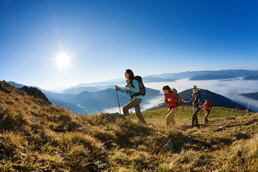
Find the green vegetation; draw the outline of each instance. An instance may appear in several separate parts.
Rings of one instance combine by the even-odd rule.
[[[210,118],[210,125],[202,125],[200,129],[190,129],[191,108],[187,107],[180,107],[176,116],[177,126],[169,129],[165,127],[165,122],[166,108],[143,112],[148,125],[143,125],[138,122],[134,114],[131,115],[131,120],[125,120],[118,118],[111,121],[107,120],[108,114],[85,116],[77,114],[71,114],[68,110],[53,105],[43,106],[39,101],[23,92],[17,92],[16,88],[5,82],[0,82],[0,171],[209,171],[213,170],[222,171],[257,171],[258,167],[257,154],[258,156],[258,130],[257,126],[258,122],[258,114],[245,115],[245,111],[233,110],[235,109],[214,108]],[[173,152],[169,150],[167,144],[170,139],[173,147]],[[218,130],[219,125],[223,125],[224,129]]]
[[[211,114],[209,117],[212,118],[222,117],[239,116],[244,116],[246,115],[246,111],[235,109],[225,108],[217,107],[213,107]],[[159,109],[144,111],[143,114],[146,119],[158,119],[163,118],[164,120],[167,114],[167,108],[159,108]],[[180,106],[178,109],[178,110],[175,117],[177,119],[184,118],[188,118],[190,119],[192,115],[192,107],[186,106]],[[199,119],[200,118],[204,117],[204,110],[201,110],[199,115]],[[136,115],[133,113],[130,118],[137,119]]]

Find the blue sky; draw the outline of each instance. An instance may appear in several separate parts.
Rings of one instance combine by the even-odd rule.
[[[35,85],[46,89],[50,89],[82,83],[101,81],[123,77],[124,69],[131,68],[138,74],[143,76],[168,72],[179,72],[193,70],[246,69],[258,69],[258,1],[242,0],[172,0],[166,1],[158,0],[36,0],[0,0],[0,80],[10,80],[30,85]],[[71,61],[67,67],[59,69],[56,63],[56,58],[60,52],[64,52],[70,57]]]

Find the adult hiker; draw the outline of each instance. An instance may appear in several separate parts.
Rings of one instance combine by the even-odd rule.
[[[204,107],[205,111],[205,124],[208,124],[208,117],[212,108],[212,106],[211,102],[207,99],[205,99],[205,103],[201,106],[199,107],[202,108]]]
[[[164,97],[164,102],[166,102],[168,106],[168,113],[166,117],[166,126],[168,127],[172,125],[176,126],[176,122],[174,118],[176,111],[177,113],[178,107],[177,109],[178,104],[177,103],[179,102],[178,98],[176,94],[172,92],[171,88],[167,85],[168,86],[164,86],[163,89],[164,94],[165,98]]]
[[[122,93],[129,93],[130,97],[131,97],[131,101],[123,107],[123,111],[124,115],[126,118],[129,117],[129,109],[135,107],[135,111],[137,116],[142,123],[146,124],[145,120],[141,112],[140,108],[140,104],[142,101],[143,95],[145,95],[145,88],[140,77],[139,76],[135,77],[133,71],[129,69],[128,68],[125,72],[125,77],[127,85],[123,88],[116,86],[115,85],[115,89]]]
[[[182,102],[188,102],[192,101],[193,103],[193,108],[192,123],[192,128],[193,128],[195,124],[198,128],[200,127],[198,123],[198,119],[197,115],[200,110],[200,107],[199,106],[203,104],[203,102],[202,97],[200,92],[197,88],[195,84],[193,87],[193,92],[187,100],[182,99]]]

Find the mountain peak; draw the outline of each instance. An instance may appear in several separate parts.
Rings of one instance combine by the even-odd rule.
[[[26,92],[29,96],[31,96],[36,99],[39,104],[42,105],[51,105],[51,103],[48,99],[44,93],[42,93],[42,91],[37,88],[33,87],[29,87],[25,86],[21,88],[18,88],[17,90],[18,92],[22,91]]]
[[[16,91],[16,87],[5,81],[0,81],[0,91],[2,91],[6,93],[11,93]]]
[[[48,99],[44,93],[43,94],[41,90],[37,89],[39,88],[23,86],[22,88],[17,88],[13,85],[5,81],[0,81],[0,91],[3,91],[4,93],[13,94],[18,93],[23,95],[24,93],[34,98],[34,102],[40,105],[50,105],[52,104]]]

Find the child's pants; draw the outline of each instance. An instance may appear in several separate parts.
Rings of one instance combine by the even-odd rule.
[[[175,125],[176,123],[174,119],[174,116],[178,109],[177,106],[176,108],[170,109],[166,117],[166,125],[169,126],[172,124]]]
[[[210,111],[206,111],[205,114],[205,124],[208,124],[208,117],[210,113]]]

